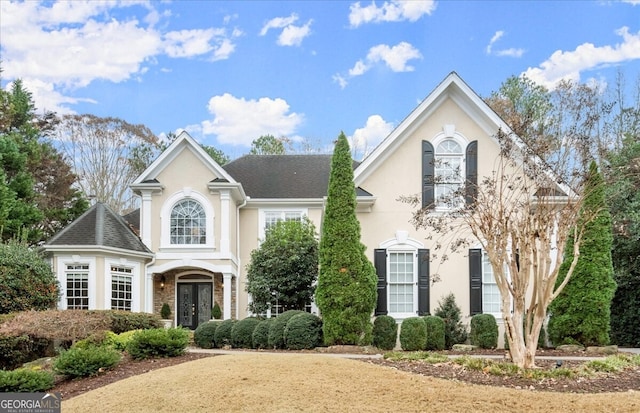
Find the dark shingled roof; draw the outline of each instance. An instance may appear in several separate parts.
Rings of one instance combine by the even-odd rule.
[[[327,195],[328,184],[331,166],[332,155],[246,155],[222,166],[236,181],[241,183],[247,196],[254,198],[321,198]],[[358,190],[358,195],[370,195],[366,191]],[[360,163],[354,161],[354,169]]]
[[[129,225],[134,231],[135,233],[139,235],[140,227],[140,208],[138,208],[122,216],[123,218]]]
[[[108,206],[102,203],[95,203],[91,208],[53,237],[46,244],[46,246],[63,246],[61,245],[109,247],[145,253],[152,253],[145,245],[133,231],[124,219],[111,210]]]

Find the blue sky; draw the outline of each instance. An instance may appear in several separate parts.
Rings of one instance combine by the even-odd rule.
[[[119,117],[131,123],[143,123],[157,134],[185,129],[200,142],[220,148],[234,158],[247,152],[251,141],[264,134],[307,140],[312,145],[327,150],[342,130],[365,152],[378,144],[450,71],[456,71],[479,95],[486,97],[511,75],[526,75],[551,89],[560,78],[612,85],[619,69],[632,85],[640,75],[640,0],[616,1],[280,1],[72,1],[68,2],[0,0],[0,54],[3,88],[19,77],[33,94],[38,109]]]

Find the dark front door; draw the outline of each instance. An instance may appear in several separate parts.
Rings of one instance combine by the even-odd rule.
[[[212,301],[212,291],[213,293],[212,283],[208,282],[200,282],[198,283],[181,283],[177,284],[178,298],[177,302],[178,306],[177,321],[178,325],[191,329],[195,329],[198,325],[211,319]]]

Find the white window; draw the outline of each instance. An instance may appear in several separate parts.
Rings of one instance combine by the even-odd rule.
[[[66,267],[66,309],[76,309],[89,310],[89,264],[68,264]]]
[[[389,252],[388,259],[388,293],[389,301],[388,303],[389,313],[400,314],[411,314],[415,315],[416,311],[417,292],[416,271],[417,269],[415,252]]]
[[[307,210],[295,209],[290,209],[288,210],[262,210],[260,214],[259,230],[260,238],[263,240],[267,230],[278,222],[283,221],[291,221],[302,222],[302,217],[307,214]]]
[[[463,161],[464,155],[462,147],[455,139],[445,139],[437,145],[435,152],[434,172],[436,177],[435,180],[435,201],[438,208],[449,208],[458,206],[464,201],[459,192],[463,184]]]
[[[132,269],[127,267],[117,266],[111,266],[111,309],[116,310],[132,311],[132,288],[133,282]]]
[[[171,211],[170,221],[170,240],[171,244],[176,244],[180,245],[189,244],[206,244],[206,214],[201,204],[193,199],[185,199],[176,204]]]
[[[487,253],[483,251],[482,258],[482,295],[483,293],[482,302],[482,309],[483,313],[491,313],[501,318],[501,296],[494,276],[493,269],[488,257]]]

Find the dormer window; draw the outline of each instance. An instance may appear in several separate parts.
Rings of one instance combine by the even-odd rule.
[[[183,245],[188,244],[206,244],[206,215],[204,209],[201,204],[194,200],[190,199],[185,199],[176,204],[171,211],[170,222],[170,240],[171,244]]]

